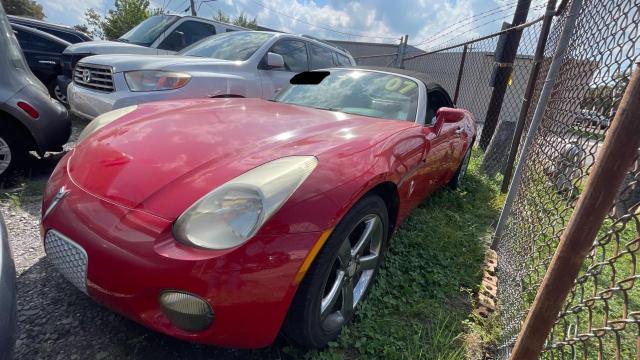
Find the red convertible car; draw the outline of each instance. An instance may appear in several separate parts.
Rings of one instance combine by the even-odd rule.
[[[99,116],[82,131],[78,145],[61,160],[47,184],[43,200],[42,235],[48,258],[71,283],[105,306],[152,329],[185,340],[231,347],[255,348],[269,345],[281,331],[285,337],[303,346],[321,348],[338,336],[370,289],[390,239],[398,224],[433,191],[447,184],[456,186],[464,175],[476,130],[470,112],[455,108],[446,92],[422,74],[387,68],[338,68],[297,74],[273,101],[237,98],[166,101],[119,109]]]

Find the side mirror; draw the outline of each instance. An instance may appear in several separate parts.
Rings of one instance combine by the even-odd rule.
[[[268,52],[267,55],[266,63],[267,67],[271,69],[276,68],[284,68],[284,61],[283,57],[279,54],[274,53],[272,52]]]
[[[444,123],[455,123],[461,121],[465,116],[465,112],[460,109],[444,107],[441,107],[437,112],[436,117],[436,121],[435,126],[438,130]]]

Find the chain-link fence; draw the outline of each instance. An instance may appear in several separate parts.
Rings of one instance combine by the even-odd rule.
[[[407,58],[404,63],[404,68],[425,73],[443,86],[455,101],[457,106],[471,111],[476,120],[479,134],[484,130],[485,119],[496,112],[496,108],[490,110],[490,101],[494,89],[492,81],[497,66],[494,57],[500,34],[496,34],[476,41],[467,42],[463,44],[444,47],[443,50],[436,50],[423,55]],[[533,58],[541,28],[541,19],[528,24],[523,30],[516,57],[512,65],[511,75],[508,80],[502,104],[497,110],[499,114],[498,120],[499,126],[496,135],[496,141],[502,145],[493,150],[488,151],[484,166],[489,175],[494,175],[504,167],[512,136],[525,92],[529,75],[533,65]],[[489,144],[483,144],[485,148]]]
[[[596,158],[611,125],[640,52],[640,0],[583,0],[570,40],[543,116],[523,164],[522,180],[502,234],[496,241],[499,309],[498,314],[502,327],[496,355],[501,358],[508,357],[580,196],[583,192]],[[542,357],[552,359],[640,359],[640,283],[640,269],[636,270],[640,247],[640,160],[636,156],[634,168],[630,169],[609,216],[605,219],[546,343]],[[481,130],[487,118],[493,88],[490,83],[496,66],[494,56],[499,37],[495,35],[414,57],[406,57],[405,68],[426,73],[442,85],[456,100],[456,105],[472,111]],[[542,26],[542,21],[535,21],[525,26],[499,115],[499,123],[492,140],[504,144],[495,148],[481,143],[487,150],[484,161],[491,175],[503,169],[523,100]],[[571,1],[563,0],[554,18],[528,111],[524,120],[525,134],[530,125],[563,29],[567,21]]]
[[[549,265],[589,175],[621,100],[640,49],[639,0],[617,0],[599,1],[584,1],[556,82],[537,133],[526,157],[521,186],[518,191],[504,231],[498,242],[498,295],[503,332],[500,345],[501,358],[508,356]],[[640,286],[636,285],[636,255],[640,250],[640,216],[637,211],[640,203],[639,171],[637,165],[630,171],[611,213],[604,222],[547,341],[543,357],[551,359],[579,358],[592,359],[631,359],[640,357]],[[559,35],[568,17],[566,11],[557,17],[546,48],[547,59],[542,69],[548,69],[551,56],[555,53]],[[544,70],[538,79],[533,104],[537,101],[545,81]],[[533,108],[529,113],[527,125],[533,116]]]

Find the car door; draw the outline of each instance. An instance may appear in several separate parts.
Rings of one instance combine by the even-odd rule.
[[[289,85],[289,80],[297,73],[309,70],[309,63],[307,49],[307,42],[296,39],[286,38],[275,42],[268,51],[282,56],[284,60],[284,68],[271,69],[266,67],[266,52],[258,67],[258,71],[261,83],[262,91],[262,97],[266,99],[271,99],[283,88]]]
[[[433,89],[428,92],[426,117],[424,130],[430,147],[425,159],[424,167],[422,170],[424,175],[423,180],[427,188],[425,193],[427,195],[437,188],[452,171],[453,156],[457,145],[456,138],[457,124],[443,124],[438,128],[436,128],[436,119],[437,111],[442,107],[452,107],[453,105],[448,95],[439,89]]]
[[[61,54],[65,47],[64,43],[59,43],[25,30],[15,28],[14,32],[23,51],[26,60],[31,70],[47,87],[51,86],[56,77],[61,71]]]

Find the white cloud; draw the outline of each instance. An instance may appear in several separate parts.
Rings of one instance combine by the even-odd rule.
[[[74,25],[82,23],[83,21],[85,11],[90,8],[95,8],[99,13],[103,13],[106,9],[105,4],[105,0],[83,0],[78,3],[74,3],[68,0],[40,0],[39,3],[43,4],[44,11],[48,21],[69,25]]]

